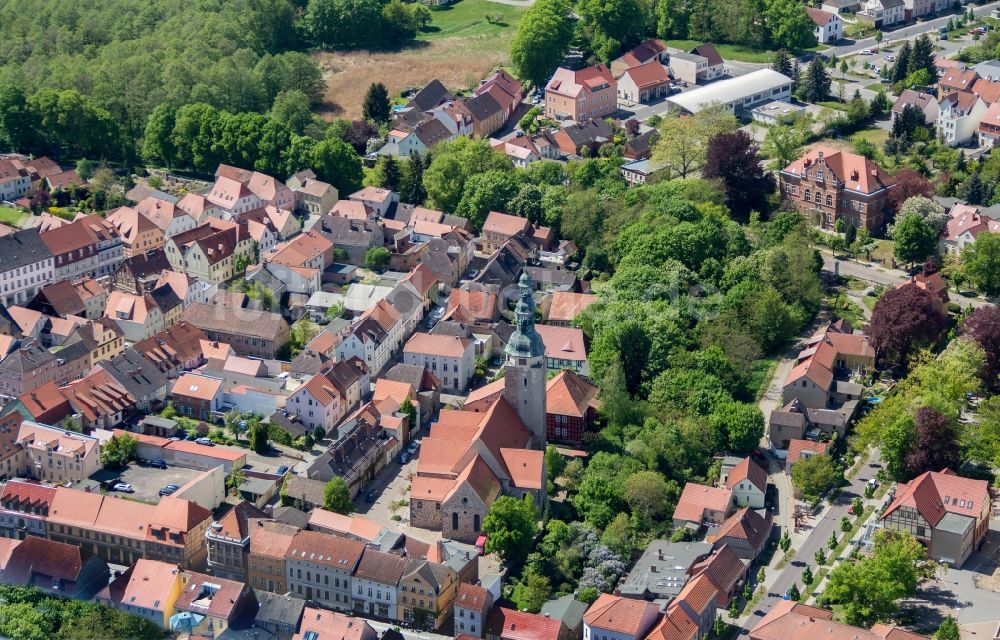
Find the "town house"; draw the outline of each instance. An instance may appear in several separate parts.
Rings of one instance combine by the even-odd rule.
[[[401,556],[387,553],[371,548],[365,548],[352,578],[352,608],[355,614],[362,616],[375,617],[385,620],[397,620],[397,592],[400,580],[407,565],[407,560]]]
[[[555,120],[569,120],[580,121],[593,118],[600,118],[612,114],[617,108],[617,82],[605,65],[600,64],[575,71],[561,67],[557,69],[545,87],[545,117]]]
[[[24,304],[32,300],[41,288],[55,280],[54,258],[47,246],[42,240],[37,229],[31,228],[0,237],[0,298],[5,306]]]
[[[294,537],[285,556],[288,588],[290,592],[302,598],[315,601],[323,606],[342,611],[351,611],[351,580],[365,547],[362,543],[313,531],[299,531]]]

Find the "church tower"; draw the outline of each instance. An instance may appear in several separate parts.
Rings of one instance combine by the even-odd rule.
[[[505,380],[503,394],[505,398],[516,411],[524,424],[533,433],[531,447],[535,449],[544,450],[546,446],[546,394],[547,372],[545,349],[542,339],[535,329],[535,304],[532,294],[532,282],[523,272],[519,282],[520,295],[515,310],[516,319],[515,329],[506,346]]]

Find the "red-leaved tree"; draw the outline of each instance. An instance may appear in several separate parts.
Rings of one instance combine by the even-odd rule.
[[[964,319],[960,327],[960,332],[974,340],[985,352],[986,360],[983,373],[984,382],[990,390],[997,391],[1000,387],[1000,308],[991,305],[976,309]]]
[[[876,303],[866,333],[880,362],[904,364],[913,350],[932,342],[940,336],[946,325],[946,314],[939,300],[930,293],[911,284],[907,284],[885,292]]]
[[[911,450],[906,459],[907,470],[913,477],[928,471],[940,471],[946,468],[953,468],[961,461],[958,434],[953,420],[931,407],[921,407],[916,411],[914,419],[914,438]]]
[[[933,184],[924,176],[913,169],[903,168],[892,177],[895,185],[889,192],[889,200],[893,211],[898,212],[900,206],[909,198],[918,195],[929,198],[934,195]]]
[[[708,142],[705,167],[702,173],[704,178],[719,178],[724,185],[727,203],[731,213],[736,219],[746,221],[751,211],[763,213],[767,211],[767,196],[775,190],[775,182],[773,176],[762,168],[759,153],[759,146],[746,131],[739,130],[714,135]]]

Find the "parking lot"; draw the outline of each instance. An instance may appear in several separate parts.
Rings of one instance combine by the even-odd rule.
[[[409,504],[411,483],[417,467],[417,458],[420,454],[419,449],[416,456],[405,465],[398,464],[398,455],[383,469],[373,481],[368,484],[354,502],[357,514],[384,526],[404,533],[413,538],[427,542],[435,542],[441,538],[440,532],[416,528],[409,526]],[[369,492],[374,492],[375,502],[369,503],[366,497]],[[392,520],[393,515],[399,516],[400,520]]]
[[[170,466],[166,469],[161,469],[140,466],[136,463],[132,463],[120,475],[120,482],[130,483],[135,491],[129,497],[139,500],[152,503],[159,502],[159,490],[168,484],[174,484],[180,487],[203,472],[197,470],[174,466]]]

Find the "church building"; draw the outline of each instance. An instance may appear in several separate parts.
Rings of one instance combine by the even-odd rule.
[[[438,421],[432,425],[430,434],[423,439],[415,477],[411,485],[410,522],[413,526],[442,531],[446,537],[465,542],[474,542],[481,533],[483,522],[495,499],[501,495],[517,497],[531,496],[541,510],[545,499],[544,451],[546,444],[546,361],[544,343],[534,327],[535,307],[530,279],[524,274],[519,281],[520,295],[515,311],[517,324],[505,350],[506,361],[503,391],[485,411],[442,410]]]

